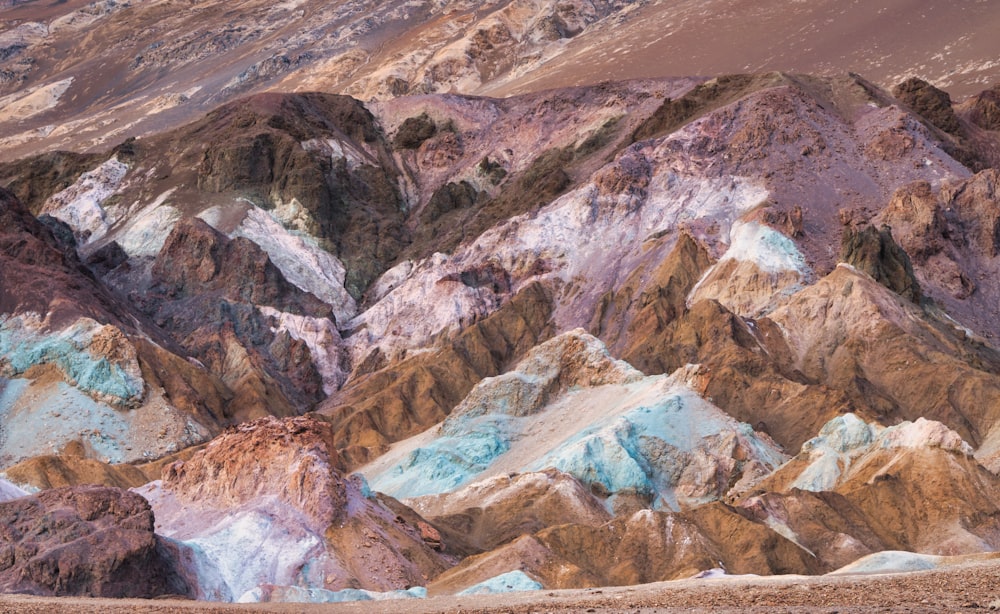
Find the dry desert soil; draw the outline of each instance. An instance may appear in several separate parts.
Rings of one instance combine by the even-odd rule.
[[[458,613],[630,612],[634,613],[669,612],[969,612],[1000,609],[1000,559],[968,562],[938,570],[908,573],[807,577],[802,576],[744,577],[666,582],[638,586],[575,590],[541,591],[473,596],[453,596],[406,600],[357,602],[338,604],[253,604],[241,605],[169,600],[150,601],[71,598],[45,598],[17,595],[0,596],[0,614],[115,614],[183,612],[213,614],[260,612],[291,613],[352,613],[391,612],[395,614]]]

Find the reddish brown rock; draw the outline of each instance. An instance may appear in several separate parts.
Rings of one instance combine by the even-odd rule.
[[[157,511],[157,532],[178,542],[200,599],[235,600],[264,585],[293,586],[330,589],[358,588],[379,591],[421,586],[452,564],[445,541],[419,516],[401,504],[370,492],[359,477],[341,475],[333,430],[326,421],[313,415],[282,419],[267,417],[230,428],[200,451],[165,468],[162,483],[153,483],[139,489]],[[198,546],[192,550],[187,543],[193,541]]]
[[[166,594],[187,594],[189,590],[174,570],[166,547],[153,533],[153,514],[147,502],[139,495],[118,489],[94,486],[78,486],[54,489],[0,504],[0,589],[4,592],[22,592],[42,595],[149,598]]]
[[[966,111],[971,122],[982,129],[994,131],[1000,130],[1000,83],[972,97],[961,105]]]
[[[231,404],[238,418],[245,419],[269,415],[291,415],[309,409],[324,396],[321,377],[312,362],[306,342],[275,334],[257,306],[270,306],[284,312],[322,318],[332,318],[331,308],[315,297],[290,284],[257,245],[244,238],[230,239],[197,218],[186,218],[175,225],[152,267],[153,288],[146,294],[133,293],[133,298],[194,357],[198,359],[236,394]]]
[[[178,462],[165,468],[163,478],[163,488],[174,493],[182,503],[222,509],[251,503],[266,494],[278,496],[284,503],[301,510],[314,519],[334,523],[344,511],[346,498],[344,480],[330,470],[339,463],[331,430],[325,422],[313,417],[306,416],[284,420],[268,417],[229,428],[189,460]],[[300,471],[294,480],[289,480],[289,469]]]
[[[281,310],[319,317],[330,317],[330,308],[312,295],[300,290],[288,282],[262,249],[248,239],[238,237],[231,240],[198,218],[186,218],[176,223],[157,257],[152,269],[154,288],[172,299],[182,299],[201,294],[216,293],[229,301],[271,306]]]

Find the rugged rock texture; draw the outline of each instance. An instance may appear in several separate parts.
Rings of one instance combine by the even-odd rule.
[[[135,466],[126,464],[110,465],[96,460],[74,456],[56,456],[36,456],[5,469],[4,474],[8,479],[18,484],[40,490],[86,484],[98,484],[125,489],[141,485],[150,481],[149,476]],[[77,444],[75,452],[83,452]]]
[[[921,293],[919,284],[915,278],[909,255],[894,242],[890,227],[883,226],[880,230],[871,226],[857,231],[848,230],[844,236],[841,247],[841,260],[868,274],[877,281],[906,299],[918,304],[921,300]]]
[[[140,496],[119,489],[93,486],[78,486],[46,490],[38,494],[0,503],[1,532],[0,587],[4,592],[21,592],[43,595],[76,595],[96,597],[130,597],[149,598],[166,594],[187,594],[189,589],[173,569],[168,546],[153,533],[153,515],[148,503]]]
[[[704,79],[655,79],[559,89],[502,99],[455,94],[402,97],[367,103],[332,94],[259,94],[220,106],[197,122],[109,149],[74,179],[85,157],[54,156],[5,167],[2,173],[38,207],[39,219],[4,195],[0,283],[0,465],[16,483],[45,488],[88,481],[138,486],[151,501],[177,567],[196,596],[219,600],[335,599],[408,589],[396,595],[507,586],[590,586],[678,578],[721,567],[730,573],[820,573],[884,549],[963,554],[997,548],[993,473],[1000,465],[1000,356],[991,344],[1000,335],[997,172],[969,170],[995,154],[995,132],[973,121],[975,105],[954,105],[931,85],[912,82],[894,98],[863,78],[768,73]],[[526,76],[504,59],[520,40],[563,51],[603,30],[611,13],[650,17],[653,4],[537,3],[533,0],[461,13],[479,33],[466,40],[461,26],[442,43],[427,29],[426,56],[377,75],[358,69],[356,88],[403,91],[418,72],[427,88]],[[231,49],[270,37],[269,31],[233,30],[228,37],[187,38],[132,53],[134,70],[198,59],[216,44]],[[301,52],[261,64],[229,85],[246,90],[322,59]],[[389,10],[401,29],[438,9],[386,3],[366,23],[373,41]],[[302,27],[341,5],[306,10]]]
[[[733,574],[817,573],[815,558],[762,524],[749,520],[733,509],[720,504],[711,504],[683,514],[673,514],[644,510],[599,527],[569,524],[555,527],[519,539],[490,553],[467,558],[462,564],[443,574],[429,588],[430,592],[448,593],[491,577],[506,567],[518,566],[537,578],[548,588],[600,586],[641,583],[690,577],[701,570],[721,567]]]
[[[416,497],[449,491],[482,480],[514,472],[535,472],[552,467],[574,476],[601,499],[610,512],[619,513],[638,507],[686,509],[742,491],[785,459],[770,438],[755,433],[747,424],[740,424],[698,396],[688,387],[684,370],[670,376],[644,377],[625,363],[613,360],[599,340],[577,329],[538,346],[510,372],[481,381],[436,431],[414,437],[362,470],[376,489],[400,497]],[[504,498],[517,496],[508,490]]]
[[[450,547],[464,547],[468,553],[477,553],[490,550],[524,535],[536,532],[545,528],[569,523],[596,526],[610,520],[611,515],[594,494],[571,475],[552,469],[547,469],[541,472],[503,475],[479,481],[452,493],[430,495],[409,500],[410,505],[442,530]]]
[[[442,2],[388,2],[361,12],[352,2],[305,0],[293,7],[252,0],[237,7],[215,0],[184,9],[102,2],[89,7],[68,2],[54,7],[15,2],[0,7],[5,25],[0,62],[1,129],[4,155],[11,159],[48,149],[79,150],[98,148],[176,126],[237,97],[268,91],[319,91],[345,93],[367,100],[437,92],[503,96],[615,79],[620,80],[683,74],[713,75],[779,67],[803,73],[859,71],[883,86],[892,86],[904,75],[918,74],[958,96],[973,94],[998,78],[992,37],[999,14],[990,3],[970,5],[954,12],[928,1],[897,7],[852,6],[840,12],[823,3],[792,7],[773,0],[757,7],[733,6],[729,0],[715,0],[703,5],[678,6],[618,0],[503,0],[487,6],[465,0]],[[719,32],[737,32],[724,47],[717,44]],[[870,29],[857,28],[858,23],[878,24]],[[879,48],[878,58],[866,51]]]
[[[410,521],[375,498],[361,479],[344,477],[334,468],[338,464],[333,431],[327,423],[314,417],[279,419],[268,417],[232,428],[187,460],[166,467],[163,479],[138,490],[150,500],[157,517],[157,531],[177,542],[185,570],[201,598],[236,600],[264,585],[328,589],[358,588],[381,591],[421,585],[448,566],[448,558],[439,553],[440,537],[433,539],[427,529],[422,530],[417,516],[409,511]]]
[[[270,413],[286,415],[299,412],[323,398],[322,379],[313,362],[307,342],[271,328],[268,318],[257,306],[272,307],[279,312],[319,319],[331,317],[330,307],[312,295],[303,292],[286,281],[279,269],[272,264],[267,254],[251,241],[240,237],[230,240],[198,218],[188,218],[175,225],[151,268],[152,286],[149,292],[134,298],[160,327],[170,331],[191,355],[199,357],[208,369],[219,376],[235,393],[234,403],[241,417],[253,417]],[[205,313],[215,313],[215,317],[206,320]]]
[[[912,108],[936,127],[945,132],[956,136],[960,134],[962,130],[960,122],[953,108],[951,97],[948,93],[919,78],[913,77],[895,86],[892,91],[893,95],[902,102]]]
[[[1000,130],[1000,88],[994,87],[984,91],[972,97],[963,104],[971,122],[982,129],[994,131]]]
[[[229,392],[222,383],[183,359],[162,333],[105,288],[83,267],[72,248],[60,243],[50,229],[36,221],[9,192],[0,192],[0,247],[0,344],[4,394],[0,409],[4,416],[4,435],[0,440],[0,455],[8,465],[33,455],[59,453],[67,444],[79,445],[87,457],[114,462],[161,456],[206,439],[225,422]],[[171,365],[170,374],[160,368]]]
[[[886,428],[867,424],[848,413],[825,425],[818,436],[806,444],[799,455],[759,485],[760,489],[778,492],[745,499],[741,505],[807,549],[836,565],[845,564],[871,551],[897,550],[950,555],[984,551],[1000,537],[994,511],[998,505],[990,485],[997,478],[972,457],[972,447],[942,424],[922,419]]]
[[[370,374],[362,374],[323,404],[319,411],[332,419],[348,467],[356,467],[385,451],[387,444],[421,431],[445,418],[481,378],[495,375],[551,334],[551,297],[541,285],[530,285],[520,292],[494,314],[466,329],[454,341],[431,353],[417,355],[387,367],[379,364],[378,349],[364,361],[382,369]]]
[[[647,355],[652,340],[658,339],[669,324],[685,312],[687,297],[712,262],[706,248],[686,233],[679,238],[667,257],[650,272],[643,268],[636,269],[618,289],[602,296],[590,325],[590,331],[604,341],[613,352],[620,353],[625,361],[645,372],[656,372],[654,366],[660,357]]]

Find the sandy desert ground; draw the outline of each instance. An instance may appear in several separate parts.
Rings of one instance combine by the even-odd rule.
[[[0,612],[15,614],[113,614],[185,612],[219,614],[254,612],[296,613],[353,613],[392,612],[399,614],[445,613],[628,612],[639,614],[654,612],[955,612],[1000,609],[1000,558],[966,562],[935,571],[845,576],[825,576],[737,577],[666,582],[638,586],[575,590],[541,591],[473,596],[454,596],[407,600],[356,602],[340,604],[262,604],[242,605],[166,600],[59,599],[12,595],[0,596]]]

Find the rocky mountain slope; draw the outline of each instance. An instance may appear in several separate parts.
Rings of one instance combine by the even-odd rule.
[[[332,91],[370,100],[417,94],[456,92],[500,96],[615,80],[682,75],[710,75],[777,70],[829,75],[853,70],[888,88],[910,76],[920,76],[964,99],[999,81],[995,39],[1000,13],[991,2],[969,2],[953,7],[926,0],[901,0],[875,5],[832,1],[740,3],[726,0],[496,0],[491,2],[402,0],[373,4],[354,1],[289,0],[277,3],[252,0],[179,4],[173,0],[70,0],[56,4],[17,0],[0,5],[0,159],[10,160],[43,150],[102,151],[133,136],[146,136],[182,125],[223,103],[263,91]]]
[[[243,5],[222,35],[202,28],[226,8],[209,2],[185,12],[159,2],[77,5],[14,4],[1,10],[32,18],[1,34],[12,45],[0,59],[9,85],[6,162],[0,164],[0,512],[11,519],[0,541],[0,584],[9,592],[151,597],[168,593],[222,601],[343,601],[542,587],[547,589],[644,583],[707,574],[820,574],[886,550],[949,557],[1000,548],[1000,339],[999,127],[995,87],[958,101],[920,78],[885,89],[854,74],[748,73],[711,77],[643,78],[537,91],[532,78],[553,86],[588,77],[564,68],[603,38],[645,28],[669,12],[684,24],[695,9],[682,3],[389,3],[363,15],[353,3]],[[60,58],[80,31],[103,44],[109,59]],[[75,91],[100,61],[103,75],[131,74],[97,94]],[[93,127],[60,133],[37,129],[61,112]],[[74,71],[64,89],[32,89],[46,71]],[[142,105],[211,77],[155,114]],[[450,91],[523,93],[501,99]],[[972,5],[955,14],[990,23]],[[354,93],[280,92],[300,87]],[[89,553],[112,541],[106,561]],[[135,30],[157,15],[157,29]]]

